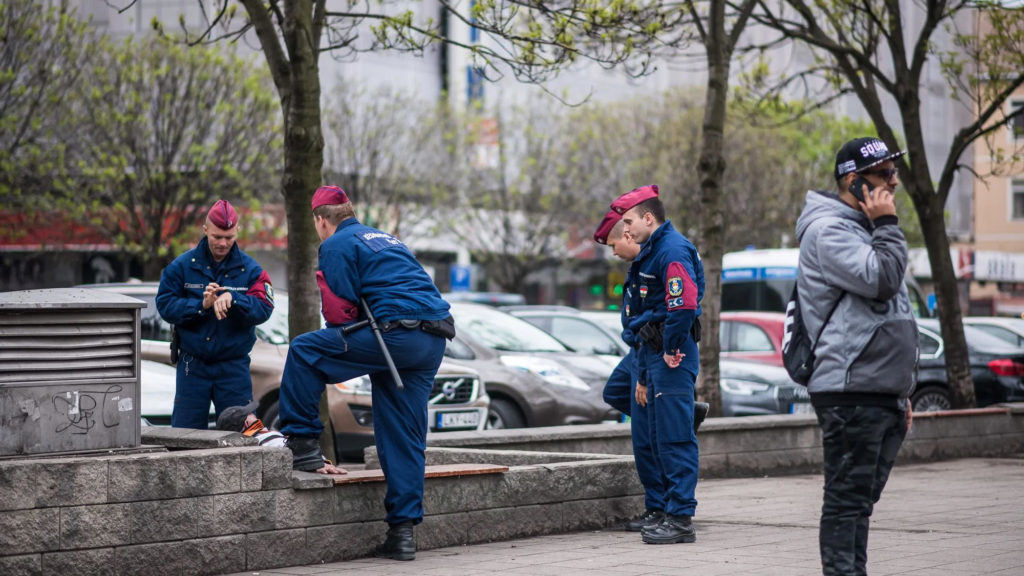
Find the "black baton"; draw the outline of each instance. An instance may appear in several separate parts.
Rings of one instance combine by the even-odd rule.
[[[369,325],[378,342],[380,349],[398,389],[404,389],[404,385],[384,340],[380,328],[375,319],[369,306],[364,298],[360,298],[360,302],[366,317],[366,319],[355,322],[342,328],[343,334],[348,334]]]

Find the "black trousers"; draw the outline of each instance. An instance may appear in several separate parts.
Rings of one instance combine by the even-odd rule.
[[[866,575],[868,531],[874,504],[879,500],[907,431],[905,413],[898,409],[874,406],[834,406],[817,408],[817,418],[821,428],[824,453],[824,498],[820,523],[819,542],[823,573],[826,576]]]

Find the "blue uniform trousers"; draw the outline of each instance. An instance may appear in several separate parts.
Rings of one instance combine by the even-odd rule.
[[[630,370],[634,365],[634,351],[630,351],[628,355],[622,359],[609,378],[603,392],[604,399],[610,405],[631,417],[631,434],[635,464],[639,478],[645,490],[645,508],[655,510],[664,510],[665,500],[665,480],[655,459],[650,435],[648,407],[637,405],[635,395],[637,378],[631,375]]]
[[[665,481],[665,501],[664,512],[674,516],[693,516],[697,505],[695,493],[699,470],[699,454],[696,434],[693,429],[695,375],[682,367],[668,368],[661,354],[644,347],[638,349],[641,364],[646,367],[646,380],[648,388],[648,415],[650,435],[655,459]]]
[[[325,385],[369,374],[372,384],[372,402],[375,443],[387,486],[385,498],[386,520],[391,526],[408,520],[418,523],[422,520],[428,399],[445,349],[445,339],[416,329],[395,329],[383,335],[404,384],[404,389],[397,389],[373,333],[367,326],[345,336],[339,328],[328,328],[298,336],[291,343],[281,386],[280,399],[281,431],[287,435],[318,437],[324,428],[318,417],[319,400]]]
[[[217,416],[227,407],[247,405],[252,399],[252,387],[250,371],[250,357],[246,356],[231,360],[203,361],[182,350],[177,363],[176,389],[172,417],[172,427],[181,428],[209,429],[209,409],[212,399]]]

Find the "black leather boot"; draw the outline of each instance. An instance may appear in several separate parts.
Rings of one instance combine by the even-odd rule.
[[[294,436],[287,439],[287,447],[292,451],[293,457],[293,469],[303,471],[314,472],[324,466],[324,458],[320,445],[319,438]]]
[[[375,553],[376,557],[407,561],[415,558],[416,547],[413,529],[413,521],[408,521],[396,525],[390,526],[388,530],[385,542],[381,545],[377,546]]]
[[[655,544],[692,543],[696,541],[696,536],[689,516],[678,516],[666,515],[663,521],[657,526],[653,528],[642,530],[642,539],[644,543]]]
[[[630,532],[642,532],[644,528],[652,528],[658,525],[664,519],[664,513],[659,510],[646,509],[644,513],[630,520],[625,526],[625,531]]]

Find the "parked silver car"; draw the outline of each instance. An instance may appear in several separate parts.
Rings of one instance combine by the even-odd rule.
[[[459,363],[476,369],[484,380],[491,400],[488,427],[493,428],[511,428],[600,422],[620,419],[621,415],[602,401],[602,390],[614,366],[599,356],[575,353],[551,336],[529,323],[491,307],[477,304],[453,302],[452,313],[456,323],[457,336],[447,347],[446,356]]]

